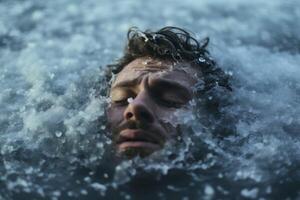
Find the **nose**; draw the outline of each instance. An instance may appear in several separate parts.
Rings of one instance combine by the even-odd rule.
[[[150,97],[148,96],[146,91],[142,91],[130,102],[124,112],[124,118],[127,120],[134,120],[146,123],[153,123],[155,119],[154,115],[152,110],[153,110],[150,100]]]

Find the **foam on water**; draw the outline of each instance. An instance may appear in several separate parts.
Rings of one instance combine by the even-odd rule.
[[[56,0],[45,2],[35,0],[34,1],[0,1],[0,180],[0,199],[41,199],[89,199],[97,197],[105,198],[146,199],[161,198],[202,199],[244,199],[270,199],[299,198],[300,130],[300,38],[299,34],[300,6],[298,1],[245,1],[233,0],[227,1],[213,0],[197,1],[193,0],[181,1],[101,1],[87,0],[83,2],[79,1]],[[194,32],[199,39],[209,36],[211,41],[209,46],[212,56],[226,73],[231,76],[232,94],[225,94],[222,87],[215,87],[205,98],[209,101],[222,98],[221,117],[206,115],[197,102],[190,102],[191,112],[177,113],[184,122],[182,136],[172,140],[163,151],[154,153],[149,159],[136,158],[132,160],[119,162],[111,158],[111,142],[107,135],[105,109],[109,101],[105,94],[105,66],[122,54],[126,31],[131,26],[155,29],[167,25],[173,25],[186,28]],[[202,85],[200,80],[194,89],[201,89]]]

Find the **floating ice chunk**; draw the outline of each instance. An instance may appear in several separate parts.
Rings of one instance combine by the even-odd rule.
[[[57,138],[58,136],[58,138],[62,136],[62,132],[60,131],[56,131],[55,134]]]
[[[104,173],[103,176],[105,178],[109,178],[109,175],[106,173]]]
[[[226,71],[225,73],[230,76],[233,76],[233,72],[231,71]]]
[[[206,61],[203,57],[199,57],[198,60],[200,63],[204,63]]]
[[[83,189],[81,189],[80,193],[83,195],[87,195],[88,194],[87,190]]]
[[[73,4],[71,4],[67,6],[66,9],[68,13],[69,11],[69,14],[77,14],[79,10],[78,11],[78,6]]]
[[[43,189],[43,187],[42,189],[41,187],[37,189],[37,193],[43,197],[45,197],[45,193]]]
[[[25,169],[25,173],[28,174],[32,174],[34,171],[33,167],[28,167],[30,168]]]
[[[92,182],[91,181],[91,178],[88,176],[84,178],[84,181],[88,183]]]
[[[215,192],[214,191],[213,187],[209,186],[211,185],[206,185],[204,189],[204,193],[208,196],[213,196]]]
[[[9,190],[13,190],[15,187],[20,186],[24,188],[28,187],[28,186],[31,184],[26,181],[26,180],[19,178],[17,178],[17,180],[13,182],[8,182],[7,186]]]
[[[163,165],[161,166],[162,174],[166,175],[168,172],[170,168],[170,167],[166,165]]]
[[[180,191],[180,188],[177,188],[172,185],[168,185],[167,187],[168,189],[174,191],[178,191],[176,192]]]
[[[44,15],[44,13],[40,11],[36,11],[32,13],[32,16],[31,16],[34,21],[37,21],[42,19]]]
[[[97,148],[103,148],[104,147],[103,143],[98,142],[97,145],[96,143]]]
[[[252,199],[256,199],[258,192],[258,188],[254,188],[252,189],[244,189],[241,191],[241,195],[244,197]]]
[[[52,79],[56,76],[55,75],[54,73],[50,73],[49,75],[50,79]]]
[[[272,187],[270,186],[268,186],[266,190],[267,195],[268,194],[271,194],[272,192]]]
[[[57,197],[61,196],[61,192],[57,190],[52,193],[54,197],[55,196]]]
[[[75,195],[74,194],[72,191],[68,191],[67,194],[70,198],[71,197]]]
[[[92,183],[91,186],[91,187],[95,189],[95,190],[106,191],[106,189],[107,189],[105,185],[95,182],[96,183]]]

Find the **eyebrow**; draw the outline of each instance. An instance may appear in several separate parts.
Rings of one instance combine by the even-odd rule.
[[[167,79],[153,79],[154,87],[161,87],[170,89],[177,90],[186,98],[190,98],[192,94],[188,88],[175,81],[174,81]],[[111,90],[117,89],[118,88],[122,88],[131,87],[135,86],[140,83],[141,80],[140,77],[137,77],[137,78],[130,80],[120,82],[113,86]]]
[[[139,67],[141,66],[133,67],[133,69],[135,69],[137,71],[151,71],[164,70],[169,69],[169,66],[165,65],[159,65],[161,66],[157,65],[148,65],[144,68]]]
[[[129,87],[137,85],[141,80],[140,77],[137,77],[137,78],[130,80],[122,81],[118,83],[114,86],[113,85],[112,89],[125,87]]]

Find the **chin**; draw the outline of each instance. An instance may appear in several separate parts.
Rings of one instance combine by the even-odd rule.
[[[118,155],[122,157],[124,157],[128,159],[131,159],[135,157],[139,157],[143,158],[147,157],[153,153],[157,151],[152,149],[140,147],[128,147],[123,149],[117,148]]]
[[[116,148],[119,155],[124,156],[128,158],[132,158],[138,156],[143,158],[148,156],[152,154],[152,153],[161,149],[162,147],[161,145],[156,142],[148,140],[137,140],[132,139],[128,140],[124,140],[121,142],[116,144]]]

